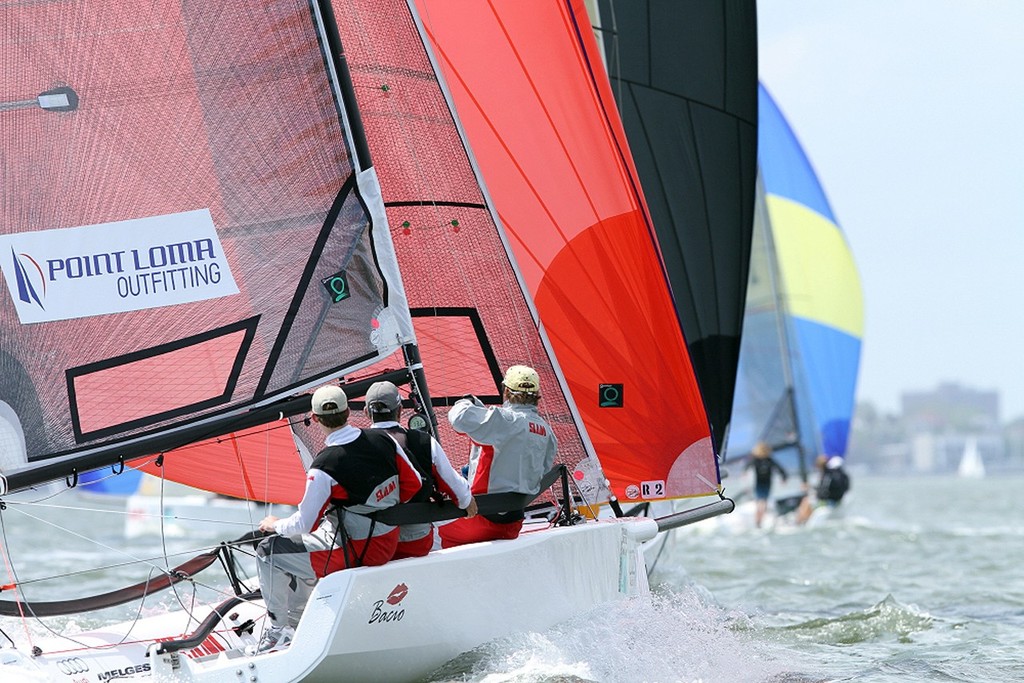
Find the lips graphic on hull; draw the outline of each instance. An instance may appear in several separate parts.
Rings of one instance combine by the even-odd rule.
[[[397,605],[405,598],[408,593],[408,587],[403,582],[394,588],[386,600],[389,605]]]

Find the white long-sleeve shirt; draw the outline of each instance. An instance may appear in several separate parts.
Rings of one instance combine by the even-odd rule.
[[[448,418],[455,431],[468,435],[473,441],[469,471],[472,493],[477,494],[512,492],[538,494],[542,478],[553,465],[556,455],[557,443],[553,430],[539,415],[537,406],[507,403],[499,407],[488,407],[468,399],[459,399],[449,411]]]

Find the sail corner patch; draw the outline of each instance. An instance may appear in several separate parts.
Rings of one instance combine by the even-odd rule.
[[[0,235],[0,269],[22,324],[46,322],[171,306],[237,294],[238,290],[209,210],[198,210],[101,224]]]

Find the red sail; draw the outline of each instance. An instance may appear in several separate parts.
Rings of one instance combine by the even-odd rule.
[[[418,0],[417,6],[488,191],[498,211],[519,267],[590,439],[616,494],[627,499],[678,497],[712,492],[718,478],[707,418],[629,152],[603,67],[581,2],[450,3],[433,0]]]

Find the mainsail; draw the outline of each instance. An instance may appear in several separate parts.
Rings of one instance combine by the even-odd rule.
[[[734,401],[732,429],[725,460],[737,460],[748,457],[757,441],[764,441],[772,447],[774,458],[790,473],[806,482],[810,461],[820,446],[799,354],[796,347],[785,298],[781,290],[782,282],[768,212],[763,183],[758,179],[754,227],[744,325]]]
[[[231,431],[236,415],[371,363],[414,338],[372,169],[358,164],[339,101],[342,95],[328,67],[310,7],[268,18],[241,5],[160,5],[158,18],[117,3],[98,0],[70,5],[7,5],[0,11],[6,68],[0,78],[3,126],[0,256],[6,287],[0,310],[0,398],[7,407],[5,432],[17,434],[21,452],[4,446],[6,486],[13,488]],[[44,106],[53,88],[63,88],[68,105],[54,110]]]
[[[732,0],[710,3],[652,0],[645,3],[598,0],[594,14],[595,29],[602,39],[608,71],[676,302],[676,309],[712,427],[717,453],[723,450],[730,420],[743,321],[752,225],[757,146],[757,62],[756,7],[754,0]]]
[[[852,413],[863,323],[863,306],[859,278],[847,243],[837,223],[820,184],[798,140],[765,88],[759,87],[759,161],[764,189],[759,188],[759,209],[736,396],[729,455],[732,459],[747,454],[755,441],[764,439],[776,446],[794,447],[783,457],[786,466],[803,470],[816,454],[845,455]]]

